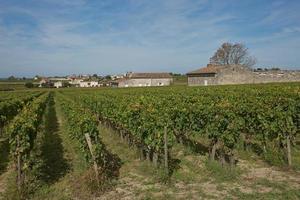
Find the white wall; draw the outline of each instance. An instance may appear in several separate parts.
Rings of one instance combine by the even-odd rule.
[[[172,78],[157,78],[155,79],[130,79],[124,80],[119,82],[119,87],[139,87],[156,86],[167,86],[171,84],[173,80]]]
[[[98,87],[99,86],[98,82],[94,81],[84,81],[79,83],[80,87]]]
[[[63,86],[62,82],[58,81],[60,82],[54,82],[54,87],[59,88]]]

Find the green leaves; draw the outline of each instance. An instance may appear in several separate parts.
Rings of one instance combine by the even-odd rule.
[[[33,149],[35,138],[36,138],[37,130],[42,121],[42,117],[44,112],[49,95],[50,94],[46,93],[38,97],[24,107],[22,111],[16,116],[10,124],[8,129],[10,148],[10,150],[14,158],[15,162],[17,162],[17,156],[19,155],[23,164],[23,170],[26,170],[29,163],[28,159],[32,149]]]
[[[98,129],[98,121],[95,116],[90,110],[85,108],[82,104],[82,102],[75,101],[63,95],[58,94],[58,99],[63,109],[66,118],[67,118],[70,137],[78,141],[80,145],[80,149],[85,156],[87,162],[92,164],[93,160],[85,137],[85,133],[88,133],[92,141],[93,147],[93,151],[96,158],[96,162],[101,166],[106,165],[107,161],[107,151],[104,144],[100,141],[101,136]],[[93,104],[93,106],[98,106],[97,104]]]
[[[269,141],[271,142],[283,138],[288,134],[294,137],[299,132],[300,122],[300,90],[299,84],[288,84],[290,85],[281,84],[280,86],[274,85],[242,85],[210,87],[177,87],[155,88],[134,88],[119,90],[106,90],[88,91],[80,94],[76,93],[68,92],[68,95],[84,103],[84,106],[91,110],[103,119],[107,120],[117,127],[124,129],[129,132],[134,136],[136,140],[145,144],[150,148],[159,151],[162,149],[163,139],[163,130],[166,125],[170,134],[167,135],[171,146],[174,141],[174,137],[184,137],[188,138],[193,135],[197,135],[208,138],[212,141],[220,141],[225,148],[231,150],[235,149],[241,134],[245,135],[247,139],[251,138],[264,144]]]
[[[23,106],[29,102],[30,102],[35,98],[41,95],[41,92],[37,92],[39,93],[33,93],[22,95],[22,93],[21,92],[18,96],[18,93],[11,95],[13,97],[6,99],[5,99],[2,101],[0,101],[0,128],[1,128],[6,124],[7,124],[9,120],[12,120],[14,116],[16,116],[23,107]]]

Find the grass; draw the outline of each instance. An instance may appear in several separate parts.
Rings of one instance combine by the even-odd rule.
[[[238,180],[242,172],[237,166],[233,167],[227,166],[228,165],[222,166],[219,162],[215,161],[211,161],[207,159],[205,162],[205,165],[207,169],[210,173],[210,176],[214,178],[216,182],[220,183],[227,182],[233,182]]]
[[[68,172],[70,168],[69,164],[64,156],[64,151],[61,138],[58,133],[59,131],[59,125],[58,120],[56,116],[56,112],[53,97],[51,97],[49,101],[45,115],[46,115],[45,125],[43,137],[42,142],[41,154],[44,161],[42,176],[43,180],[48,184],[54,183],[62,177]]]
[[[25,82],[0,82],[0,91],[3,90],[3,91],[8,90],[21,90],[28,89],[25,86]]]
[[[292,165],[294,170],[300,171],[300,145],[293,147],[292,150]],[[300,137],[300,134],[299,135]]]
[[[6,181],[6,187],[4,192],[2,193],[1,194],[0,199],[11,200],[17,200],[18,198],[18,191],[17,186],[15,181],[16,179],[16,175],[15,171],[11,170],[9,170],[5,181]]]
[[[194,184],[200,184],[209,179],[208,172],[205,167],[200,167],[192,160],[194,159],[198,162],[202,162],[203,156],[199,157],[198,155],[193,157],[187,156],[190,158],[185,160],[185,155],[181,153],[181,156],[177,157],[178,151],[182,151],[185,147],[178,145],[172,153],[172,158],[173,162],[177,162],[177,168],[173,173],[171,177],[167,176],[163,168],[155,168],[152,164],[147,161],[142,161],[138,160],[138,156],[134,147],[130,147],[126,144],[122,142],[118,135],[111,130],[100,126],[100,131],[102,134],[102,140],[112,152],[118,154],[123,162],[123,164],[120,170],[120,178],[115,187],[118,188],[120,187],[126,189],[129,185],[137,183],[138,185],[137,189],[133,189],[133,193],[135,194],[137,199],[176,199],[177,194],[179,194],[193,198],[197,195],[203,197],[209,197],[209,195],[205,194],[200,187],[195,187]],[[123,183],[123,179],[132,181]],[[194,192],[190,194],[190,189],[193,188]],[[179,189],[180,186],[185,187]],[[122,196],[118,196],[120,199]]]
[[[233,199],[250,200],[254,199],[265,200],[276,200],[276,199],[280,200],[282,199],[287,200],[291,200],[300,199],[300,191],[296,189],[287,189],[283,191],[273,191],[265,193],[257,193],[259,192],[252,193],[250,194],[241,192],[239,189],[235,189],[230,192],[230,196],[229,196],[225,199]]]
[[[182,75],[178,76],[173,76],[173,85],[187,85],[187,76],[185,75]]]
[[[83,155],[75,146],[79,144],[69,138],[68,134],[67,123],[64,119],[61,109],[56,101],[51,101],[47,109],[47,113],[45,126],[44,141],[42,150],[42,154],[45,160],[44,172],[43,177],[46,183],[35,193],[32,199],[72,199],[76,189],[80,190],[79,193],[82,193],[82,196],[88,196],[87,192],[81,188],[76,188],[76,184],[81,183],[81,177],[88,167]]]
[[[8,139],[0,139],[0,175],[6,170],[9,160],[9,143]]]
[[[102,127],[100,128],[103,138],[102,138],[107,147],[119,155],[123,162],[120,172],[120,180],[116,182],[115,187],[130,191],[134,194],[136,199],[212,199],[221,198],[236,199],[249,199],[253,198],[264,199],[278,199],[282,198],[293,199],[297,199],[298,192],[293,188],[283,188],[288,182],[277,180],[273,182],[267,179],[260,178],[248,179],[245,180],[243,175],[247,173],[246,169],[239,168],[238,166],[231,168],[226,165],[223,168],[219,162],[210,162],[207,158],[207,154],[200,153],[194,149],[186,148],[186,145],[176,144],[172,149],[171,154],[171,158],[178,161],[177,166],[170,178],[165,178],[162,168],[156,168],[151,164],[146,161],[139,161],[135,148],[122,142],[117,134],[113,131]],[[125,197],[120,193],[116,193],[115,199]],[[134,188],[129,185],[134,185],[138,183],[140,187]],[[252,155],[245,153],[245,157]],[[253,159],[250,163],[255,162]],[[245,190],[239,189],[244,187]],[[260,190],[266,189],[265,192]]]

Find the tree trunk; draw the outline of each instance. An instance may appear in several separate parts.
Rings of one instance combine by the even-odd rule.
[[[130,140],[128,132],[126,135],[126,141],[130,148]]]
[[[124,132],[120,131],[120,136],[122,143],[124,141],[123,137],[123,133]]]
[[[146,160],[150,162],[151,161],[151,157],[150,159],[151,156],[150,153],[150,149],[147,149],[146,154]]]
[[[246,134],[242,134],[243,138],[242,137],[243,141],[243,149],[244,151],[248,151],[249,149],[249,139],[247,135]]]
[[[144,160],[145,158],[144,153],[144,149],[141,145],[139,148],[139,150],[140,160]]]
[[[290,136],[288,134],[286,138],[287,146],[287,156],[288,166],[291,166],[292,164],[291,148]]]
[[[220,156],[220,160],[222,167],[224,167],[226,163],[225,156],[225,154],[223,150],[221,150]]]
[[[213,146],[212,147],[210,160],[212,161],[215,160],[215,156],[217,147],[217,142],[214,142]]]
[[[155,167],[159,166],[158,165],[158,153],[157,152],[153,152],[153,155],[152,160]]]
[[[234,155],[231,151],[230,156],[230,166],[231,168],[235,166],[235,160]]]
[[[130,148],[132,144],[132,141],[130,135],[128,133],[128,144]]]
[[[266,147],[266,140],[264,136],[263,139],[263,149],[265,154],[267,152]]]

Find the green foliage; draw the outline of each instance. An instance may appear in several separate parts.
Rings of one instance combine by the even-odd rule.
[[[35,146],[35,140],[37,136],[38,129],[42,121],[42,117],[44,112],[49,95],[48,93],[47,93],[40,96],[31,102],[24,106],[22,110],[13,120],[9,125],[8,132],[9,136],[10,152],[13,158],[15,165],[18,166],[17,162],[20,162],[20,166],[19,170],[21,171],[21,183],[22,191],[23,195],[27,193],[29,189],[31,181],[30,176],[27,176],[29,172],[34,172],[36,168],[40,163],[34,155],[33,150]]]
[[[29,88],[33,88],[34,86],[32,82],[26,82],[25,85],[25,87]]]
[[[205,163],[205,165],[208,171],[210,171],[210,175],[215,178],[216,181],[221,182],[231,182],[236,181],[239,177],[241,173],[241,170],[238,168],[233,168],[227,165],[225,167],[221,165],[221,164],[215,161],[206,160]]]
[[[13,119],[13,117],[17,115],[24,106],[25,105],[29,102],[30,102],[34,99],[42,94],[41,92],[30,92],[29,94],[27,93],[10,93],[6,95],[1,96],[0,99],[0,129],[2,129],[9,121]]]
[[[80,145],[80,149],[85,156],[87,162],[91,164],[93,163],[93,159],[86,140],[85,135],[87,133],[89,134],[93,147],[93,153],[95,157],[97,164],[105,170],[110,164],[109,155],[104,145],[101,141],[100,134],[98,128],[98,123],[97,119],[91,112],[80,105],[80,103],[77,103],[70,99],[58,93],[58,98],[67,119],[69,126],[69,133],[70,137],[78,141]]]
[[[66,92],[67,95],[84,103],[86,107],[99,116],[102,121],[108,122],[117,129],[129,132],[137,144],[140,143],[144,144],[148,149],[159,153],[163,152],[163,133],[165,125],[168,129],[168,142],[170,149],[177,138],[189,138],[196,135],[200,137],[210,138],[210,150],[215,143],[217,146],[217,152],[223,152],[234,159],[236,150],[241,138],[248,143],[255,143],[261,149],[255,149],[258,151],[266,151],[267,143],[279,143],[277,151],[286,156],[286,152],[287,144],[286,139],[289,135],[292,145],[300,128],[300,89],[299,84],[295,84],[269,85],[255,85],[208,87],[195,87],[191,88],[181,87],[155,88],[136,88],[117,90],[101,90],[101,92],[95,92],[91,91],[78,93]]]
[[[286,161],[285,160],[283,155],[282,152],[278,152],[278,149],[270,148],[268,148],[264,153],[263,155],[265,160],[267,160],[265,161],[271,165],[278,166],[284,166]]]

